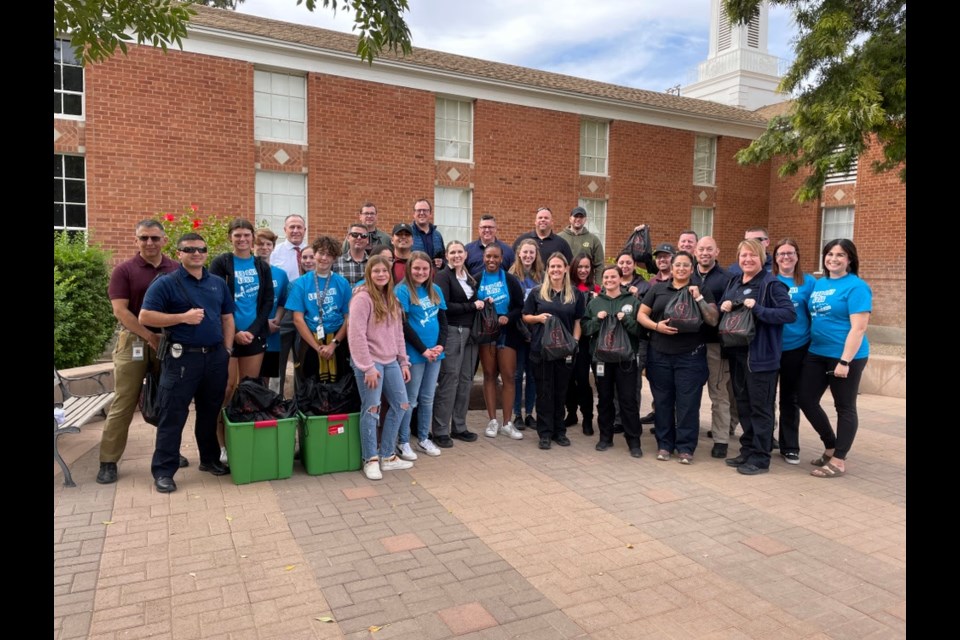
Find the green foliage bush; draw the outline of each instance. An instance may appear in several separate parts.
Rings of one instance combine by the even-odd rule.
[[[88,246],[85,234],[71,234],[61,231],[54,233],[54,361],[57,368],[68,368],[91,364],[101,355],[114,332],[116,322],[107,293],[110,275],[109,254],[102,249]]]

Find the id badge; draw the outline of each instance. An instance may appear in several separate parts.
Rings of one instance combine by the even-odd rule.
[[[318,342],[323,343],[325,337],[325,333],[324,328],[322,322],[317,326],[316,335]]]
[[[597,377],[603,377],[604,375],[604,367],[605,363],[599,361],[596,365],[596,371],[595,373]]]
[[[132,359],[135,361],[143,361],[145,356],[144,349],[144,344],[142,340],[138,338],[138,339],[134,341],[132,348]]]

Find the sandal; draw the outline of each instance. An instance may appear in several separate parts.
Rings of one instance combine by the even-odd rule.
[[[845,475],[845,470],[842,470],[830,462],[826,462],[822,467],[813,470],[810,475],[820,478],[836,478]]]
[[[657,461],[668,461],[671,455],[669,451],[665,450],[659,450],[656,457]]]
[[[693,459],[693,455],[689,453],[679,453],[679,461],[681,464],[690,465]]]
[[[817,459],[811,460],[810,464],[817,467],[822,467],[828,463],[832,458],[832,456],[828,455],[824,452]]]

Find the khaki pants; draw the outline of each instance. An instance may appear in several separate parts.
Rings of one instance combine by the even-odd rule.
[[[141,337],[121,328],[113,354],[115,391],[116,395],[110,407],[103,430],[100,448],[100,462],[118,462],[124,451],[128,437],[128,430],[134,414],[137,410],[144,378],[149,367],[160,367],[155,352]],[[144,359],[137,361],[133,359],[133,347],[138,341],[144,349]]]
[[[736,404],[733,398],[729,361],[721,357],[721,345],[717,343],[707,343],[707,362],[709,375],[706,387],[711,401],[711,427],[714,443],[728,444],[730,434],[735,428],[739,420]]]

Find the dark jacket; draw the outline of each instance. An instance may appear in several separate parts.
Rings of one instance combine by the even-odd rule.
[[[446,266],[444,240],[440,231],[434,224],[429,224],[429,228],[427,232],[423,232],[414,222],[410,222],[413,239],[412,251],[422,251],[428,254],[432,261],[435,258],[442,258]]]
[[[472,328],[476,310],[475,303],[477,299],[477,281],[468,273],[468,282],[473,288],[473,295],[468,298],[457,280],[454,269],[447,266],[437,271],[434,281],[443,294],[447,306],[446,317],[449,326]]]
[[[632,310],[625,314],[621,323],[627,333],[633,353],[637,353],[640,332],[641,328],[637,320],[637,314],[640,304],[636,297],[629,293],[621,293],[615,298],[608,297],[606,293],[602,292],[587,303],[586,312],[581,321],[581,331],[583,335],[590,336],[590,353],[592,357],[595,352],[599,333],[604,320],[597,319],[597,314],[601,311],[607,311],[608,315],[613,316],[620,312],[625,305],[630,305]]]
[[[254,255],[254,262],[259,281],[256,318],[247,330],[255,336],[261,336],[265,338],[268,334],[268,321],[273,304],[273,279],[269,263]],[[218,276],[225,280],[231,295],[234,295],[234,262],[232,253],[223,253],[215,258],[211,263],[209,270],[211,274]]]
[[[786,285],[771,273],[761,270],[759,274],[748,283],[755,293],[748,295],[757,301],[752,310],[756,328],[755,336],[748,346],[748,367],[751,372],[775,371],[779,369],[782,350],[782,339],[783,325],[791,323],[796,319],[796,313]],[[735,303],[743,301],[742,289],[742,273],[731,278],[721,301],[729,300]]]

